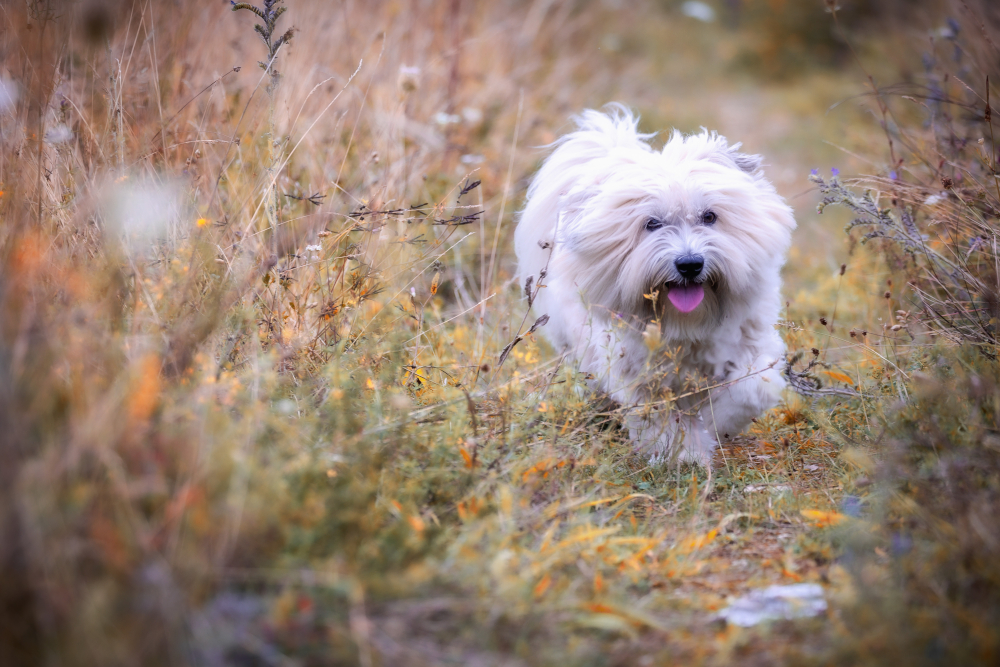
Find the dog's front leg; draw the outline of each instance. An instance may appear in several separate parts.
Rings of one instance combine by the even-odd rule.
[[[598,384],[613,400],[628,408],[625,423],[634,446],[653,463],[677,457],[683,461],[709,466],[718,441],[702,415],[691,409],[686,410],[674,404],[666,404],[661,400],[662,380],[665,374],[672,374],[661,368],[650,368],[648,349],[639,333],[612,322],[601,322],[599,327],[595,327],[582,366],[591,369],[598,378]]]
[[[721,442],[741,432],[756,417],[778,404],[785,381],[781,373],[781,359],[771,355],[758,357],[752,364],[734,370],[726,374],[722,386],[712,391],[709,403],[701,412],[703,419],[710,430]]]
[[[640,404],[626,418],[626,425],[629,429],[630,438],[638,450],[649,457],[650,461],[654,463],[677,456],[679,460],[709,466],[717,444],[716,440],[706,428],[703,418],[699,414],[691,415],[672,409],[663,409],[656,411],[644,410]]]

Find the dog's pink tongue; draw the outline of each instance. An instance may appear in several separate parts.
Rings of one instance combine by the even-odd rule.
[[[672,304],[680,311],[684,313],[691,312],[700,304],[704,297],[704,288],[702,284],[692,284],[683,286],[674,286],[670,287],[667,295]]]

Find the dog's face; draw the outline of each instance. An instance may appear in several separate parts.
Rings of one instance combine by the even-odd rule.
[[[723,138],[707,133],[686,137],[675,133],[659,153],[643,145],[619,146],[584,164],[583,177],[563,199],[558,237],[565,253],[563,265],[577,275],[577,283],[590,303],[648,320],[655,317],[690,328],[717,323],[731,301],[749,302],[766,277],[777,276],[794,227],[791,211],[759,171],[759,159],[736,152]]]

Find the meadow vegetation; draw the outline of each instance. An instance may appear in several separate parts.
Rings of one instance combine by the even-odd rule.
[[[391,665],[980,664],[1000,657],[1000,384],[996,330],[1000,306],[996,117],[1000,16],[986,0],[939,3],[719,2],[714,23],[699,22],[674,2],[441,1],[204,3],[29,0],[0,7],[0,658],[3,664]],[[594,394],[578,372],[545,343],[514,274],[511,235],[531,174],[574,112],[621,100],[641,113],[644,131],[710,127],[766,157],[766,172],[795,208],[799,225],[784,276],[790,387],[782,404],[718,452],[712,469],[667,462],[653,465],[633,452],[621,427],[621,408]],[[820,617],[738,628],[716,618],[729,599],[770,583],[822,583],[830,608]]]

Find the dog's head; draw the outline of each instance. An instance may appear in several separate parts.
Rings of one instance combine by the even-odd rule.
[[[629,114],[620,108],[613,116],[591,111],[581,117],[580,130],[565,137],[549,160],[565,168],[540,172],[539,178],[563,179],[559,201],[559,221],[555,234],[560,270],[570,272],[590,304],[647,319],[657,316],[688,328],[717,323],[731,303],[752,303],[760,289],[776,290],[778,274],[795,225],[793,214],[760,171],[760,157],[743,154],[719,135],[707,131],[686,137],[674,131],[661,151],[653,151]]]

